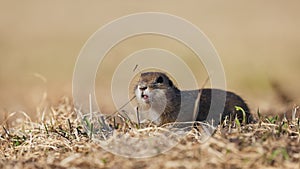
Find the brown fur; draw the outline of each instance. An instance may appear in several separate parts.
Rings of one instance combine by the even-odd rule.
[[[149,88],[150,92],[156,89],[162,90],[167,100],[166,106],[163,112],[160,117],[160,124],[163,124],[176,121],[187,121],[184,119],[189,119],[188,122],[193,120],[200,121],[212,121],[210,120],[219,121],[221,113],[221,120],[224,120],[226,116],[232,119],[236,117],[242,122],[243,118],[243,114],[241,110],[236,110],[236,106],[240,107],[245,111],[246,124],[254,121],[247,105],[242,98],[234,93],[218,89],[204,89],[184,91],[180,91],[173,83],[168,76],[163,73],[159,72],[147,72],[141,74],[140,80],[134,90],[140,90],[139,87]],[[214,107],[222,106],[223,112],[214,112],[215,108],[211,108],[212,102],[212,92],[215,97],[214,102],[216,106]],[[196,111],[196,118],[192,118],[195,105],[195,101],[197,100],[198,94],[202,94],[200,96],[198,108]],[[223,100],[221,98],[226,98],[225,104],[221,105]],[[212,113],[214,113],[214,115],[209,114],[210,109],[212,109]],[[138,103],[138,107],[143,104]],[[151,107],[151,103],[149,103],[148,107]]]

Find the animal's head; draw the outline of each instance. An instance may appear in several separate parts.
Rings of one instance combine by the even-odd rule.
[[[137,98],[139,104],[150,108],[151,104],[155,103],[156,104],[162,103],[166,103],[166,99],[167,95],[166,94],[168,90],[172,90],[174,88],[174,84],[173,83],[168,76],[163,73],[159,72],[144,72],[146,73],[142,73],[139,79],[138,83],[135,88],[135,94]]]

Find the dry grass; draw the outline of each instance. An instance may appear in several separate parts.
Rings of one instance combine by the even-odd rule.
[[[192,131],[179,141],[175,147],[168,151],[150,158],[143,158],[137,159],[118,156],[104,150],[97,143],[90,140],[90,135],[85,133],[68,98],[64,98],[59,104],[50,108],[42,113],[40,119],[33,123],[26,114],[22,112],[17,113],[7,117],[9,119],[1,126],[0,133],[0,168],[75,168],[183,168],[281,168],[300,168],[300,128],[299,115],[295,107],[292,120],[282,119],[275,117],[264,117],[258,113],[259,119],[257,124],[253,124],[242,126],[238,124],[233,124],[227,123],[219,127],[213,137],[204,142],[198,138],[199,134],[196,130]],[[149,128],[142,130],[134,128],[125,130],[130,133],[136,133],[129,136],[137,138],[136,131],[140,131],[138,137],[157,131],[155,127]],[[23,120],[9,120],[14,116],[19,114]],[[125,133],[123,129],[115,132]]]

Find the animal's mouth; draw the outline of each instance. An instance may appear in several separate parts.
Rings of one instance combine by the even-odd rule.
[[[146,93],[145,95],[142,91],[141,97],[143,100],[148,101],[149,97]]]
[[[145,94],[142,94],[141,97],[146,100],[147,98],[148,100],[149,96]]]

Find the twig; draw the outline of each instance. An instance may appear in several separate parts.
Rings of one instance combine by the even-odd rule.
[[[138,123],[138,128],[140,128],[140,121],[139,110],[137,106],[136,110],[136,114]]]
[[[10,137],[9,131],[3,126],[2,126],[8,138],[9,137]]]
[[[197,117],[200,103],[201,93],[202,95],[202,91],[201,88],[198,92],[198,94],[194,104],[193,119],[195,121]],[[204,82],[201,87],[202,88],[208,83],[209,77],[208,75],[206,79]]]

